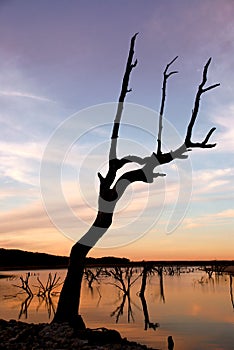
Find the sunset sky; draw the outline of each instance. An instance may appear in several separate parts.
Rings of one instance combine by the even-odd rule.
[[[112,228],[91,252],[90,256],[112,255],[140,260],[152,259],[233,259],[234,233],[234,10],[233,0],[170,0],[123,0],[115,1],[75,0],[9,1],[0,1],[0,186],[0,247],[68,255],[74,239],[79,239],[94,219],[97,200],[97,171],[104,171],[109,149],[110,124],[113,120],[115,108],[112,103],[117,101],[120,89],[131,36],[139,31],[134,52],[139,63],[132,73],[130,85],[132,92],[127,95],[127,102],[132,103],[126,109],[120,134],[119,151],[146,155],[153,153],[157,131],[152,128],[152,121],[160,106],[162,75],[165,65],[178,55],[172,69],[180,71],[169,80],[163,135],[164,148],[173,149],[184,136],[191,113],[197,88],[201,80],[202,69],[210,56],[212,60],[208,75],[208,85],[220,82],[221,86],[203,95],[199,116],[193,132],[193,141],[202,141],[212,126],[218,127],[210,142],[217,142],[217,147],[206,150],[194,149],[189,155],[189,160],[181,160],[163,167],[160,171],[168,175],[164,178],[156,179],[153,185],[136,184],[130,188],[117,209]],[[56,176],[61,180],[62,200],[57,193],[57,183],[50,170],[56,162],[60,151],[64,158],[60,159],[62,166]],[[74,220],[70,220],[64,204],[72,211]],[[54,196],[52,200],[45,192],[46,185]],[[48,173],[39,171],[48,164]],[[68,129],[69,120],[73,128]],[[53,145],[62,149],[52,149]]]

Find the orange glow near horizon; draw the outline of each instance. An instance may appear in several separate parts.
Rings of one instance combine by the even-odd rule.
[[[124,257],[133,261],[152,260],[166,260],[170,261],[183,260],[233,260],[233,250],[231,246],[227,247],[227,245],[223,243],[223,247],[219,246],[210,248],[208,252],[205,244],[197,248],[193,245],[189,250],[185,247],[176,246],[172,248],[163,249],[160,240],[157,241],[157,237],[155,237],[155,248],[152,250],[152,245],[143,238],[133,243],[123,247],[113,248],[92,248],[89,253],[88,256],[99,258],[99,257],[108,256]],[[57,255],[69,256],[73,242],[69,239],[60,234],[50,234],[50,239],[44,244],[40,239],[39,230],[32,232],[35,236],[35,240],[27,244],[25,241],[19,242],[20,241],[11,242],[8,244],[2,245],[3,248],[14,249],[20,249],[30,251],[47,253]]]

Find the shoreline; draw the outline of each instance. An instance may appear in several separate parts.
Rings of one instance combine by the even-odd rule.
[[[160,350],[155,348],[150,348],[145,345],[129,341],[125,338],[122,338],[118,331],[104,328],[92,329],[86,329],[82,331],[74,329],[67,323],[55,324],[57,323],[38,323],[40,324],[29,323],[13,320],[8,321],[0,319],[0,349],[9,350],[14,350],[33,349],[37,350],[50,349],[98,350],[96,349],[105,350]]]
[[[146,261],[132,261],[121,263],[99,263],[101,262],[93,263],[87,263],[86,266],[91,268],[94,267],[116,267],[114,266],[123,267],[127,267],[131,266],[136,267],[143,267],[147,265],[166,266],[164,267],[170,266],[187,267],[198,266],[202,267],[209,266],[215,267],[220,266],[225,267],[225,271],[229,269],[234,272],[234,260],[184,260],[172,261],[168,260],[156,261]],[[54,269],[52,270],[59,269],[57,270],[63,269],[67,269],[68,265],[66,264],[52,265],[54,264],[48,265],[39,265],[8,266],[0,266],[0,273],[6,271],[17,271],[21,270],[25,271],[30,270],[45,270]]]

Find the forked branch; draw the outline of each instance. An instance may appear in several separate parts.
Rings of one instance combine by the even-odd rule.
[[[209,59],[204,67],[202,81],[198,88],[198,90],[196,94],[194,105],[194,110],[193,108],[191,119],[187,129],[187,133],[185,139],[185,143],[186,147],[212,148],[216,146],[216,144],[209,144],[208,142],[212,134],[216,129],[214,126],[208,133],[205,138],[202,142],[197,142],[195,143],[191,141],[193,127],[195,123],[198,114],[200,103],[200,99],[202,95],[202,94],[219,86],[221,85],[219,83],[209,86],[205,88],[204,87],[207,81],[207,75],[209,66],[211,62],[211,58],[209,58]]]
[[[187,130],[186,138],[184,143],[176,149],[167,153],[162,153],[161,146],[161,140],[163,124],[163,117],[165,104],[167,81],[169,77],[178,71],[174,71],[168,72],[169,67],[174,63],[177,58],[176,56],[165,68],[163,76],[162,97],[161,102],[159,124],[157,153],[153,152],[150,156],[143,158],[131,155],[127,156],[122,159],[123,162],[135,162],[143,166],[142,168],[128,172],[122,175],[117,181],[114,188],[118,194],[118,200],[126,189],[128,185],[136,181],[151,183],[157,177],[165,176],[165,174],[159,173],[154,173],[154,170],[157,166],[168,163],[176,159],[185,159],[189,156],[186,153],[194,147],[207,148],[215,147],[215,144],[209,144],[208,142],[212,134],[216,128],[214,127],[210,130],[202,142],[197,142],[195,143],[191,141],[192,132],[199,110],[201,95],[206,92],[219,86],[221,84],[216,84],[206,87],[208,69],[211,61],[210,58],[204,67],[202,81],[198,88],[197,94],[196,94],[193,112]]]
[[[157,144],[157,152],[143,158],[133,155],[128,155],[118,160],[117,153],[117,143],[118,135],[123,109],[125,98],[129,91],[128,86],[130,76],[132,69],[137,65],[137,59],[133,64],[134,47],[137,34],[135,34],[131,40],[127,63],[122,83],[122,86],[112,132],[110,152],[109,155],[109,169],[105,178],[99,172],[98,174],[100,181],[100,197],[109,203],[113,202],[113,210],[116,203],[121,197],[129,185],[137,181],[149,183],[153,182],[155,178],[165,176],[165,174],[153,171],[157,166],[168,163],[176,159],[185,159],[188,157],[187,152],[191,150],[193,147],[208,148],[214,147],[216,145],[207,143],[215,129],[214,127],[210,130],[202,142],[191,142],[192,131],[199,111],[201,95],[206,92],[219,86],[221,84],[216,84],[206,87],[208,69],[211,61],[211,57],[204,67],[203,71],[202,80],[198,88],[196,95],[193,109],[191,119],[187,128],[187,132],[184,143],[174,150],[166,153],[162,153],[162,139],[163,119],[166,97],[167,82],[170,77],[178,72],[168,70],[178,57],[177,55],[173,60],[169,62],[165,68],[163,75],[162,93],[159,120],[159,124]],[[117,171],[130,161],[142,166],[142,168],[126,172],[116,180]]]

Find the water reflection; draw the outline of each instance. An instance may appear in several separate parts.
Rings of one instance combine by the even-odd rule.
[[[138,341],[152,347],[163,349],[173,349],[173,341],[176,345],[176,349],[185,350],[232,349],[234,341],[233,328],[234,323],[233,280],[233,275],[224,274],[220,271],[207,272],[203,269],[168,266],[153,266],[146,263],[140,267],[118,267],[88,268],[85,273],[81,299],[81,313],[84,318],[87,327],[94,328],[101,326],[118,330],[122,335],[134,341]],[[59,271],[55,276],[55,271],[51,271],[50,278],[48,271],[39,271],[28,276],[24,273],[16,272],[17,279],[0,279],[0,309],[1,317],[7,319],[20,317],[25,318],[30,322],[45,322],[53,315],[58,299],[59,285],[64,277],[64,271]],[[29,287],[33,295],[30,297]],[[55,284],[57,288],[50,288]],[[3,297],[8,295],[8,299]],[[19,278],[23,276],[23,280]]]
[[[155,267],[147,266],[130,270],[120,269],[114,269],[105,276],[100,277],[101,282],[99,282],[102,296],[101,311],[96,310],[97,318],[89,317],[85,320],[92,321],[105,318],[105,310],[109,310],[112,304],[116,305],[116,300],[113,296],[115,289],[119,303],[111,314],[120,325],[118,330],[128,337],[142,342],[154,347],[164,349],[174,349],[174,341],[180,350],[195,349],[233,349],[234,338],[233,333],[233,302],[230,309],[230,295],[232,302],[232,277],[224,274],[220,269],[209,274],[203,269],[194,267],[184,268],[159,266]],[[105,321],[107,327],[114,327],[106,317]],[[82,309],[85,315],[90,306],[86,305]],[[157,329],[156,336],[150,330]],[[110,301],[105,306],[104,299]],[[141,334],[141,329],[148,332]],[[115,288],[110,289],[109,285]],[[144,325],[142,328],[142,320]]]
[[[133,310],[132,310],[130,294],[123,293],[121,297],[119,298],[117,307],[113,310],[110,314],[111,317],[115,317],[116,323],[120,322],[119,321],[120,316],[122,316],[123,315],[126,301],[127,301],[127,319],[128,323],[132,321],[134,322]]]
[[[30,305],[33,298],[33,296],[27,296],[25,300],[21,303],[21,306],[18,318],[21,319],[22,316],[24,316],[26,320],[28,317],[28,309]]]
[[[234,308],[233,292],[233,280],[232,279],[233,277],[230,273],[229,279],[230,277],[230,294],[232,306]]]
[[[18,279],[21,284],[12,283],[12,286],[16,288],[21,290],[20,292],[11,294],[7,294],[3,296],[7,300],[15,298],[20,295],[24,297],[23,301],[21,301],[19,314],[18,315],[18,319],[22,318],[27,319],[28,317],[28,310],[33,299],[37,297],[38,301],[38,305],[36,308],[37,313],[42,305],[45,305],[47,312],[49,320],[53,314],[54,315],[56,310],[56,306],[52,298],[59,295],[58,287],[62,285],[62,283],[56,272],[53,276],[51,272],[49,274],[46,283],[42,282],[37,274],[28,272],[24,275],[20,275]],[[31,277],[36,275],[37,284],[31,284]],[[35,289],[38,291],[33,291]]]
[[[119,267],[115,267],[110,269],[106,271],[107,275],[112,277],[114,282],[108,282],[108,284],[112,285],[119,290],[117,306],[111,313],[111,317],[115,316],[116,323],[118,323],[121,315],[123,315],[124,311],[125,304],[127,304],[127,322],[134,321],[134,317],[132,307],[132,302],[130,293],[132,285],[135,283],[140,276],[136,272],[138,271],[131,267]],[[136,307],[136,304],[133,305]]]
[[[149,328],[155,330],[159,327],[159,323],[157,322],[151,322],[150,319],[149,315],[148,308],[145,296],[145,292],[147,283],[147,278],[150,276],[154,275],[156,271],[159,273],[160,270],[158,270],[153,266],[145,264],[142,271],[141,276],[142,274],[141,283],[141,287],[140,289],[139,296],[141,300],[143,313],[144,315],[144,324],[145,322],[144,330],[146,330]],[[161,294],[161,296],[165,303],[164,290],[163,285],[163,280],[161,280],[160,287],[160,292],[164,291],[162,296]],[[162,277],[162,273],[160,273],[161,275]]]

